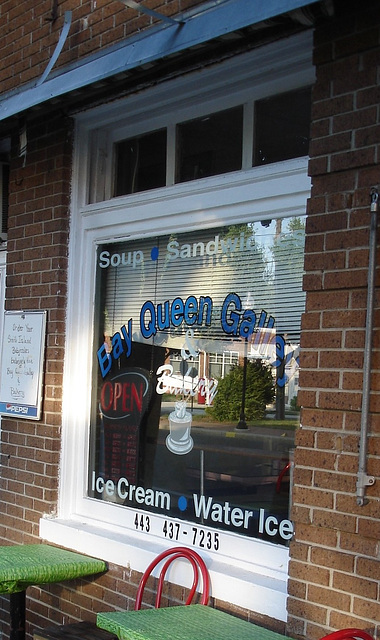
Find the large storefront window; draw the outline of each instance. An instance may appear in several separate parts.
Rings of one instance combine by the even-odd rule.
[[[304,218],[290,217],[137,239],[99,245],[97,254],[94,362],[88,490],[89,497],[144,511],[143,527],[148,528],[150,512],[169,518],[163,535],[190,544],[202,525],[214,530],[205,542],[206,547],[217,551],[219,530],[286,545],[293,534],[289,513],[290,467],[297,416],[297,392],[300,321],[304,306],[302,287],[304,243]]]
[[[213,599],[286,621],[288,547],[293,531],[289,513],[293,443],[297,421],[298,353],[304,297],[302,290],[305,213],[311,185],[307,170],[308,88],[314,83],[311,31],[265,46],[156,85],[77,114],[73,172],[62,425],[62,446],[58,510],[40,519],[40,536],[45,540],[99,557],[141,573],[156,554],[174,544],[195,547],[205,557],[211,578]],[[170,581],[187,586],[186,565],[179,563]]]

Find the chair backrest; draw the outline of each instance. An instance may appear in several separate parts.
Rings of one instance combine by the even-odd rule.
[[[210,586],[210,582],[207,568],[203,560],[199,554],[190,548],[182,547],[178,547],[168,549],[157,556],[149,565],[145,571],[141,579],[138,588],[134,610],[140,610],[145,586],[150,575],[154,568],[165,560],[160,570],[156,596],[155,605],[156,609],[160,607],[162,592],[166,573],[171,563],[179,558],[184,558],[189,561],[193,569],[193,582],[187,599],[185,604],[190,605],[196,591],[199,580],[199,572],[202,577],[202,592],[200,604],[208,605]]]
[[[357,640],[355,639],[364,640],[374,640],[374,638],[365,631],[360,629],[352,628],[347,628],[333,632],[323,637],[321,640]]]

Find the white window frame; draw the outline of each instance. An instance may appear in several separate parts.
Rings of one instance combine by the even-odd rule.
[[[176,542],[157,534],[133,529],[133,517],[136,510],[86,497],[91,393],[96,257],[97,246],[104,242],[195,230],[202,226],[210,227],[282,217],[304,215],[310,191],[306,157],[174,185],[154,190],[87,204],[91,178],[98,197],[109,197],[112,171],[112,144],[118,139],[170,123],[170,113],[180,113],[181,120],[312,84],[314,77],[311,59],[311,36],[308,32],[237,57],[203,71],[195,72],[116,102],[78,115],[73,168],[72,205],[68,281],[68,297],[61,461],[58,513],[48,514],[40,520],[40,536],[47,540],[81,552],[89,552],[110,562],[142,572],[158,552]],[[220,547],[218,551],[200,549],[210,570],[213,597],[279,620],[286,620],[288,548],[227,532],[220,532]],[[188,575],[185,568],[180,564],[170,578],[185,586]],[[161,515],[149,514],[159,527]],[[244,157],[252,156],[251,150],[245,148]]]

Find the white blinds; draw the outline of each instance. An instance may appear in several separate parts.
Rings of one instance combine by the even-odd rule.
[[[299,344],[300,325],[305,299],[302,289],[304,250],[304,219],[289,218],[270,222],[269,226],[263,226],[260,222],[157,237],[100,246],[98,256],[98,272],[102,279],[102,295],[104,302],[104,335],[111,336],[132,318],[133,341],[148,342],[175,349],[182,347],[189,328],[198,349],[213,353],[234,349],[248,333],[242,333],[244,325],[252,339],[259,326],[274,327],[276,332],[284,335],[288,343]]]

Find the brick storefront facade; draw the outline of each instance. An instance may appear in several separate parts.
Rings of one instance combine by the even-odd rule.
[[[334,16],[318,16],[313,26],[313,56],[316,78],[313,88],[309,172],[313,183],[307,209],[304,287],[307,307],[302,319],[300,388],[301,424],[296,435],[292,513],[296,533],[290,545],[287,623],[275,620],[251,610],[214,598],[213,605],[297,638],[318,639],[330,631],[345,627],[361,627],[377,638],[380,633],[380,493],[379,344],[380,328],[378,276],[376,282],[368,431],[367,473],[375,478],[373,486],[366,487],[364,506],[358,506],[356,495],[363,387],[363,369],[367,300],[371,188],[380,186],[379,158],[380,152],[380,6],[375,0],[353,1],[334,0]],[[87,96],[84,91],[70,97],[70,105],[55,100],[3,121],[0,138],[11,138],[9,216],[6,255],[6,310],[48,309],[43,415],[40,421],[1,418],[0,509],[0,542],[19,544],[38,542],[40,518],[57,513],[59,497],[63,384],[65,351],[68,253],[70,230],[74,128],[71,110],[76,100],[82,107],[104,102],[108,89],[101,85]],[[61,70],[149,28],[154,20],[113,0],[59,1],[56,18],[51,0],[15,3],[10,0],[0,0],[0,115],[2,97],[41,76],[56,46],[66,9],[73,12],[71,30],[54,71]],[[140,573],[126,565],[109,564],[109,572],[99,577],[27,590],[27,637],[37,628],[85,619],[94,621],[96,612],[113,608],[132,608]],[[144,5],[171,17],[209,3],[198,0],[145,0]],[[9,598],[0,597],[0,638],[8,638]],[[27,121],[27,155],[19,155],[19,131]],[[182,57],[158,73],[179,76]],[[143,70],[128,79],[128,93],[140,87]],[[172,584],[170,595],[173,601],[181,600],[183,589]],[[233,56],[249,45],[224,50],[223,56]],[[117,97],[118,86],[110,85],[110,97]]]
[[[307,238],[304,285],[307,292],[306,312],[303,319],[301,383],[302,425],[297,438],[293,516],[297,523],[290,570],[289,629],[317,638],[325,627],[357,626],[359,619],[364,626],[379,617],[379,588],[378,573],[379,551],[379,490],[377,483],[367,489],[367,504],[358,507],[355,496],[356,488],[363,388],[363,367],[367,300],[369,227],[370,223],[370,190],[378,181],[378,87],[378,9],[368,2],[356,13],[351,2],[350,9],[340,14],[340,19],[327,28],[316,32],[314,55],[317,77],[314,89],[309,172],[312,177],[312,190],[308,208]],[[379,467],[378,439],[379,435],[377,367],[378,293],[375,293],[375,303],[368,447],[368,474],[377,476]]]

